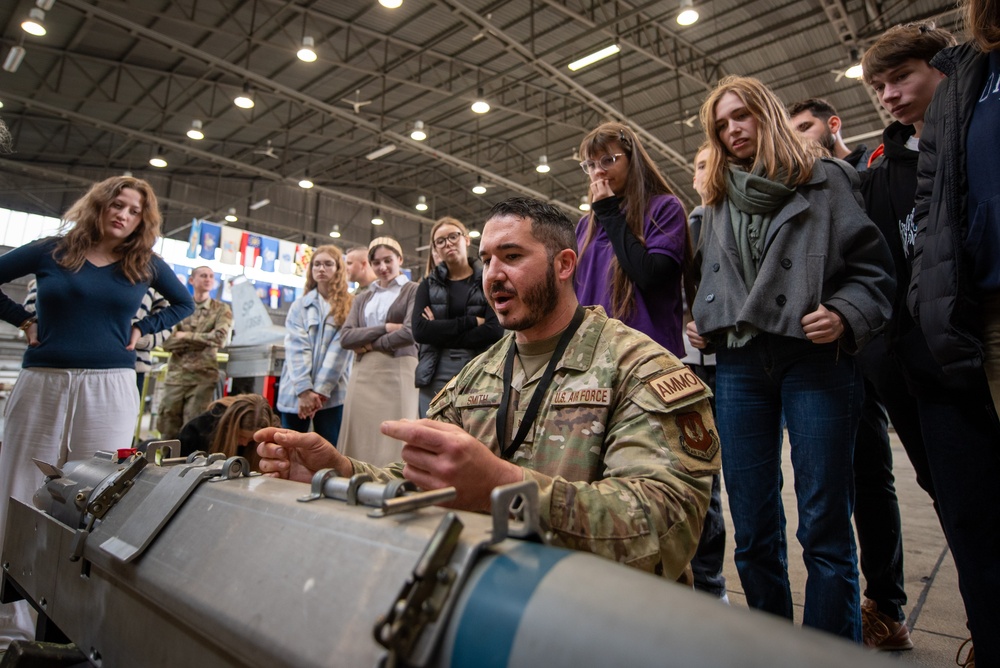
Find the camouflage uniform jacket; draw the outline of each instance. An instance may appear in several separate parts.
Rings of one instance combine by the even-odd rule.
[[[194,314],[180,322],[173,330],[174,336],[164,342],[163,347],[166,351],[171,352],[165,383],[173,385],[190,385],[218,381],[218,364],[216,357],[219,348],[224,346],[228,341],[232,327],[232,313],[228,305],[216,300],[209,299],[204,302],[196,305]],[[176,334],[182,332],[188,334],[182,338],[177,338]]]
[[[683,576],[697,546],[709,500],[712,473],[719,471],[719,441],[708,402],[709,390],[671,354],[642,333],[606,316],[601,307],[589,307],[584,321],[556,367],[555,376],[542,401],[535,424],[511,460],[540,485],[540,521],[548,544],[592,552],[674,580]],[[503,364],[514,335],[510,333],[464,368],[433,400],[427,417],[456,424],[497,453],[496,418],[503,391]],[[515,431],[541,374],[525,382],[524,373],[516,370],[511,384],[520,390],[514,425]],[[401,462],[382,470],[354,461],[355,472],[368,472],[382,479],[403,474]]]

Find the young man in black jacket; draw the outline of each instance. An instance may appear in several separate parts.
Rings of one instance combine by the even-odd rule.
[[[935,375],[923,369],[931,362],[919,349],[923,338],[905,309],[905,290],[898,290],[892,319],[884,332],[872,340],[857,357],[865,376],[866,406],[856,440],[854,469],[856,494],[855,519],[866,587],[862,609],[864,644],[876,650],[899,650],[913,647],[901,607],[907,602],[904,587],[901,524],[895,491],[886,412],[915,468],[918,483],[937,503],[921,430],[917,397],[910,393],[905,366],[915,364],[918,380]],[[884,132],[881,155],[861,177],[866,212],[882,232],[890,247],[897,285],[908,285],[916,229],[913,222],[917,159],[924,112],[943,76],[928,63],[940,49],[955,43],[951,34],[926,23],[892,27],[865,53],[862,63],[866,83],[873,87],[882,106],[896,119]],[[901,347],[911,352],[904,356]]]
[[[909,304],[926,338],[928,350],[943,370],[949,385],[963,388],[962,394],[952,399],[963,403],[921,407],[925,438],[939,504],[939,514],[955,561],[975,651],[957,659],[960,665],[1000,666],[1000,610],[995,603],[1000,583],[997,555],[1000,551],[1000,423],[997,418],[1000,389],[1000,195],[998,145],[1000,141],[1000,5],[994,0],[965,0],[966,23],[972,42],[940,51],[931,63],[946,75],[927,110],[919,160],[915,218],[918,227]],[[958,420],[963,431],[952,430]]]

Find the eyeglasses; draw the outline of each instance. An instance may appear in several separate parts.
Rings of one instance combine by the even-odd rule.
[[[463,235],[459,232],[454,232],[444,236],[434,239],[434,245],[439,248],[441,248],[450,243],[455,244]]]
[[[622,153],[620,153],[619,153],[602,156],[598,161],[590,160],[583,161],[579,163],[584,172],[589,175],[598,167],[603,171],[608,171],[616,162],[618,158],[626,156]]]

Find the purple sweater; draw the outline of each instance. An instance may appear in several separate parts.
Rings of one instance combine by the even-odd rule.
[[[679,357],[684,357],[683,328],[683,301],[681,295],[681,281],[678,275],[675,280],[659,282],[655,288],[647,291],[635,290],[634,312],[623,320],[627,325],[644,333]],[[683,207],[677,198],[671,195],[659,195],[651,199],[645,218],[643,232],[647,253],[668,255],[680,266],[684,256],[686,222]],[[615,252],[604,228],[600,223],[590,245],[579,258],[575,279],[577,297],[582,305],[601,305],[611,317],[611,277],[608,266]],[[589,215],[580,219],[576,230],[578,245],[582,250],[589,221]]]

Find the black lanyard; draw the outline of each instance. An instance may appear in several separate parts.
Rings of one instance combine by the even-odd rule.
[[[585,310],[579,305],[569,325],[562,335],[533,394],[516,434],[510,444],[505,446],[508,409],[509,405],[514,362],[517,352],[516,343],[512,342],[505,361],[503,381],[504,389],[497,415],[496,430],[501,456],[504,460],[510,461],[513,455],[520,446],[536,418],[543,396],[550,385],[557,365],[584,318]]]

